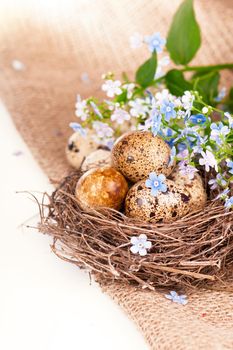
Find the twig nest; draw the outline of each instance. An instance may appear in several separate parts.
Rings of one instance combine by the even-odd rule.
[[[66,147],[66,156],[68,161],[70,165],[77,169],[79,169],[85,157],[93,151],[97,149],[98,145],[99,144],[95,143],[90,132],[87,135],[83,136],[79,134],[81,133],[75,132],[76,133],[72,134],[68,141],[68,143]]]
[[[202,179],[200,175],[196,173],[193,179],[190,179],[189,176],[181,174],[178,167],[177,166],[169,177],[170,179],[174,181],[176,185],[180,186],[184,186],[187,191],[189,192],[190,198],[189,207],[190,205],[190,211],[195,211],[204,208],[207,201],[207,196],[203,183]]]
[[[118,172],[115,168],[108,166],[96,169],[92,169],[87,172],[81,176],[76,186],[75,195],[79,203],[80,207],[84,210],[88,210],[89,208],[98,209],[103,207],[112,208],[118,210],[120,209],[124,200],[128,190],[128,186],[127,182],[122,174]]]
[[[82,164],[81,169],[83,172],[88,171],[88,170],[104,166],[111,165],[111,153],[109,150],[99,149],[90,154],[86,157]]]
[[[151,189],[146,186],[146,181],[142,180],[135,184],[129,191],[126,197],[125,204],[125,212],[127,216],[138,219],[142,221],[153,222],[171,222],[176,220],[182,217],[187,214],[190,210],[190,194],[185,187],[181,185],[177,185],[174,181],[167,179],[165,183],[167,188],[166,192],[158,192],[156,196],[152,196]]]
[[[135,131],[122,135],[116,142],[112,150],[112,163],[124,176],[133,182],[136,182],[148,176],[150,172],[162,173],[167,176],[172,172],[173,167],[170,163],[171,150],[164,140],[157,136],[153,136],[152,132],[142,131]]]

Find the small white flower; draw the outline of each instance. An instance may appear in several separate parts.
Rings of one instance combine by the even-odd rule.
[[[134,83],[130,83],[128,84],[124,84],[124,86],[123,86],[127,91],[127,98],[130,99],[132,97],[134,88],[135,88],[135,84]]]
[[[185,295],[178,295],[176,291],[170,291],[170,294],[166,294],[165,297],[170,300],[174,302],[182,305],[186,305],[188,303],[187,296]]]
[[[110,80],[106,80],[104,84],[102,86],[102,90],[106,92],[107,96],[111,98],[115,96],[116,95],[120,95],[122,92],[121,87],[120,89],[121,83],[119,80],[112,80],[108,79]]]
[[[209,111],[208,106],[207,108],[206,106],[202,108],[202,112],[203,114],[207,114]]]
[[[157,92],[155,95],[155,99],[157,100],[157,104],[159,105],[165,100],[166,100],[170,101],[171,97],[171,95],[170,95],[168,90],[167,89],[163,89],[161,92]]]
[[[201,154],[203,158],[200,158],[199,160],[199,164],[205,166],[205,171],[208,172],[210,171],[210,167],[214,168],[217,172],[218,171],[218,167],[217,162],[213,154],[213,153],[208,150],[205,151],[207,152],[202,151]]]
[[[17,71],[20,71],[25,70],[25,66],[24,63],[23,63],[20,61],[16,59],[12,61],[11,64],[13,69]]]
[[[128,113],[124,110],[120,108],[117,108],[111,116],[111,120],[114,121],[115,121],[119,124],[123,124],[125,120],[126,121],[129,121],[131,117],[130,117],[129,113]]]
[[[183,104],[184,109],[188,111],[190,111],[192,109],[193,103],[195,98],[194,95],[191,94],[190,91],[185,91],[183,96],[182,96],[181,100]]]
[[[88,115],[87,101],[85,100],[81,100],[81,96],[79,94],[77,97],[77,101],[75,105],[76,108],[75,115],[81,119],[83,121],[85,121],[87,119]]]
[[[101,138],[110,138],[112,137],[114,132],[112,128],[107,124],[102,122],[96,121],[94,121],[92,125],[94,130],[95,130],[98,137]]]
[[[133,101],[133,100],[129,102],[129,106],[131,106],[130,113],[133,117],[145,116],[149,111],[149,109],[147,105],[145,104],[149,101],[142,99],[138,98]]]
[[[130,47],[134,49],[139,48],[142,46],[143,42],[143,37],[139,32],[138,34],[137,32],[132,35],[131,35],[129,39],[130,43]]]
[[[182,176],[187,176],[189,179],[190,180],[194,179],[195,173],[199,171],[195,168],[195,167],[188,164],[187,163],[186,161],[181,161],[179,164],[179,170]]]
[[[137,252],[140,256],[144,256],[147,254],[147,250],[151,248],[152,247],[152,243],[151,242],[147,240],[147,236],[144,234],[140,234],[139,237],[134,236],[131,238],[131,242],[132,246],[130,249],[130,250],[133,254],[137,254]]]

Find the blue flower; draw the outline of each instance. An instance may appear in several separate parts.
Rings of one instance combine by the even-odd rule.
[[[227,161],[227,167],[230,168],[229,173],[232,174],[233,174],[233,161]]]
[[[161,37],[160,33],[157,32],[150,36],[146,36],[145,39],[145,43],[149,44],[148,45],[149,50],[152,52],[157,51],[155,52],[160,53],[162,52],[166,42],[166,40]]]
[[[161,122],[162,118],[161,114],[158,114],[155,110],[152,116],[152,121],[151,130],[154,136],[156,136],[160,130],[161,126]]]
[[[216,178],[214,179],[209,180],[208,184],[210,185],[210,189],[213,190],[217,188],[219,187],[217,186],[225,187],[227,184],[226,180],[225,180],[221,174],[217,174]]]
[[[189,121],[191,121],[191,123],[196,124],[204,124],[206,122],[207,118],[202,114],[198,114],[194,115],[191,115],[191,118],[190,116]]]
[[[170,147],[171,149],[174,145],[174,142],[175,138],[171,136],[175,135],[174,134],[173,130],[169,128],[165,128],[165,129],[160,130],[160,132],[158,133]]]
[[[151,172],[149,175],[149,179],[147,179],[145,183],[146,187],[151,188],[151,195],[155,197],[156,197],[159,192],[165,192],[167,191],[167,187],[165,183],[164,182],[166,178],[163,174],[158,175],[154,172]]]
[[[170,300],[174,302],[182,305],[186,305],[188,303],[187,296],[185,295],[178,295],[176,291],[170,291],[170,294],[166,294],[165,297]]]
[[[69,125],[74,131],[79,133],[82,136],[86,136],[87,132],[80,124],[75,122],[71,122]]]
[[[161,114],[162,112],[165,116],[165,120],[168,121],[172,118],[175,118],[176,116],[176,112],[174,108],[176,106],[171,102],[168,101],[168,100],[164,100],[166,101],[163,101],[163,103],[161,107]]]
[[[232,208],[233,206],[233,196],[231,197],[226,199],[225,204],[224,206],[228,209]]]
[[[225,139],[225,137],[230,131],[230,129],[221,122],[217,124],[216,123],[212,123],[210,127],[211,129],[211,133],[210,140],[212,140],[216,142],[216,143],[220,145],[221,144],[223,139]]]

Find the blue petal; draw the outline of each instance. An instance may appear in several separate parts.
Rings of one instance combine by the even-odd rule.
[[[160,187],[160,191],[163,192],[167,192],[167,188],[166,184],[161,184]]]
[[[150,180],[155,181],[157,180],[157,174],[155,172],[151,172],[149,175]]]
[[[150,188],[154,185],[152,185],[152,181],[149,179],[147,179],[145,183],[145,186],[149,188]]]
[[[162,182],[166,180],[166,178],[164,174],[160,174],[159,176],[158,174],[158,179]]]
[[[156,188],[152,188],[151,193],[152,196],[156,197],[158,193],[158,190]]]

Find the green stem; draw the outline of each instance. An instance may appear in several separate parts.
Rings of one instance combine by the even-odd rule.
[[[183,72],[190,71],[196,71],[200,72],[205,71],[203,72],[210,70],[218,70],[229,69],[233,69],[233,63],[228,63],[224,64],[213,65],[205,66],[187,66],[179,70]]]

